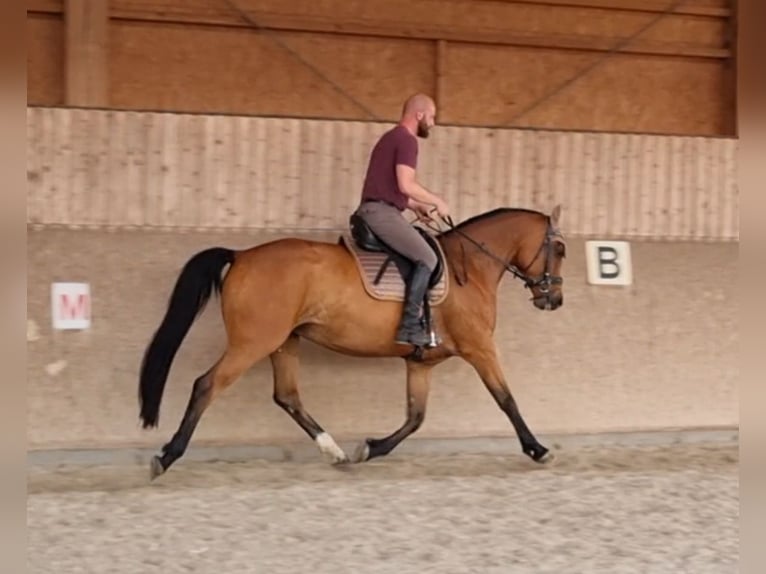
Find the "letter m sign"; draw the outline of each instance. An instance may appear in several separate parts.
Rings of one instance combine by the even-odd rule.
[[[618,285],[623,286],[632,284],[632,267],[630,247],[629,243],[622,241],[586,241],[586,255],[588,283],[598,285]]]
[[[51,287],[53,328],[57,330],[80,330],[90,328],[91,320],[91,300],[89,283],[53,283]]]

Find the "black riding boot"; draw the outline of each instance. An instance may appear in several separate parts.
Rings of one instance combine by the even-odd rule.
[[[430,341],[430,334],[425,331],[420,319],[420,315],[431,272],[423,263],[417,263],[412,272],[406,288],[403,314],[396,335],[396,343],[411,344],[418,346],[426,346]]]

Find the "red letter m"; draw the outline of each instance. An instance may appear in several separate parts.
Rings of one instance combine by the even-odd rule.
[[[87,319],[89,316],[89,297],[85,294],[78,294],[75,301],[71,301],[69,296],[66,294],[60,294],[60,318],[64,320],[69,319]]]

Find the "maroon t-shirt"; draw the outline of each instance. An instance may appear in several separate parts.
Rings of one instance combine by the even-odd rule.
[[[396,165],[401,163],[416,169],[418,150],[418,143],[415,136],[402,125],[397,125],[382,136],[372,150],[362,192],[362,200],[371,199],[383,200],[392,204],[401,211],[407,207],[408,197],[399,190],[396,173]]]

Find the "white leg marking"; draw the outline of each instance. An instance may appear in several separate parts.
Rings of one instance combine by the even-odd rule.
[[[331,463],[335,464],[348,462],[348,458],[345,452],[340,448],[332,437],[327,433],[326,432],[319,434],[316,438],[316,442],[320,451]]]

